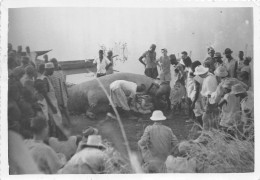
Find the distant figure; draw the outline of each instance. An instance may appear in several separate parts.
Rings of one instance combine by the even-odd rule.
[[[186,67],[184,68],[188,68],[191,67],[192,62],[190,57],[189,57],[187,52],[185,51],[184,51],[180,54],[182,54],[182,58],[181,63],[182,64]]]
[[[22,46],[20,46],[22,45],[18,46],[16,56],[15,60],[16,59],[17,66],[18,64],[20,66],[21,65],[22,55]]]
[[[167,54],[167,48],[166,50],[165,48],[161,50],[162,54],[163,55],[159,58],[158,62],[159,62],[160,69],[161,67],[160,80],[162,82],[170,82],[171,78],[171,71],[170,73],[171,62],[169,56]]]
[[[154,79],[156,79],[158,75],[157,65],[156,58],[156,51],[155,53],[156,45],[154,44],[153,43],[150,47],[150,49],[144,53],[143,54],[139,59],[139,60],[145,67],[145,75]],[[145,58],[145,62],[144,63],[143,58]]]
[[[237,78],[237,69],[238,65],[237,60],[234,59],[231,54],[232,54],[233,50],[232,52],[230,48],[226,48],[224,52],[224,53],[226,57],[225,62],[224,60],[224,65],[226,68],[229,74],[229,77],[236,78]]]
[[[148,173],[151,166],[155,165],[155,172],[160,173],[166,172],[166,167],[165,162],[168,156],[172,153],[174,148],[178,145],[178,140],[170,128],[162,124],[162,121],[166,120],[166,118],[163,114],[162,112],[157,110],[153,112],[152,116],[150,119],[155,122],[154,123],[153,125],[150,125],[145,128],[144,133],[141,138],[138,142],[138,145],[141,151],[143,159],[144,164],[143,165],[144,168]]]
[[[44,58],[44,62],[47,63],[48,63],[48,55],[46,54],[42,57]]]
[[[122,80],[116,80],[110,84],[110,93],[111,99],[113,103],[115,106],[116,107],[122,108],[124,110],[128,112],[130,111],[130,106],[129,106],[132,102],[134,105],[136,98],[136,93],[145,91],[146,88],[144,84],[138,85],[136,83],[128,81]]]
[[[220,52],[215,52],[214,57],[215,65],[214,63],[215,71],[219,66],[223,66],[223,62],[222,58],[224,57],[222,57]]]
[[[99,58],[97,58],[92,62],[95,64],[97,64],[97,72],[96,77],[98,77],[105,76],[106,74],[106,67],[111,63],[105,56],[104,58],[104,54],[103,50],[99,50]]]
[[[26,56],[30,59],[30,63],[34,66],[35,66],[36,69],[38,69],[38,68],[41,63],[37,58],[37,57],[47,53],[52,50],[44,51],[36,51],[32,52],[31,53],[30,48],[28,45],[26,48]]]
[[[68,95],[68,93],[66,83],[66,78],[62,71],[60,70],[59,69],[58,62],[56,58],[53,58],[49,61],[52,62],[54,65],[54,70],[53,74],[49,77],[55,91],[55,93],[57,100],[59,108],[61,111],[61,113],[65,116],[66,122],[64,122],[65,125],[70,126],[71,126],[71,123],[67,107]]]
[[[208,48],[208,53],[209,57],[208,57],[204,60],[203,65],[204,66],[208,68],[209,68],[209,72],[214,73],[215,69],[215,65],[214,67],[215,62],[214,53],[215,55],[215,50],[211,47]]]
[[[239,51],[238,59],[239,57],[238,62],[238,68],[237,69],[238,73],[239,73],[244,65],[244,59],[245,61],[244,56],[244,52],[243,51]]]

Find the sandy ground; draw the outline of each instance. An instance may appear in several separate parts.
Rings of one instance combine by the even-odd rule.
[[[118,120],[105,120],[105,114],[98,114],[96,120],[92,120],[88,119],[85,115],[75,115],[71,116],[72,123],[75,124],[71,128],[72,135],[81,134],[82,130],[86,129],[87,126],[92,126],[98,128],[103,139],[107,139],[109,141],[114,143],[112,144],[120,149],[122,144],[124,144],[122,138],[122,134],[120,130]],[[145,127],[154,123],[150,119],[151,113],[146,115],[138,115],[136,120],[133,120],[122,117],[122,121],[129,144],[132,151],[137,151],[138,149],[137,143],[144,131]],[[192,122],[186,122],[187,116],[181,114],[179,115],[174,115],[172,119],[168,119],[163,122],[166,125],[171,128],[178,139],[180,141],[188,138],[189,132],[193,124]]]

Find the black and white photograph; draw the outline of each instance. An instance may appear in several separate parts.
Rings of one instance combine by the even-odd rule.
[[[78,174],[169,174],[168,178],[174,178],[176,174],[206,173],[227,175],[233,173],[241,173],[253,176],[256,171],[256,164],[254,106],[255,74],[258,70],[255,60],[260,38],[256,36],[256,13],[260,10],[252,1],[242,5],[235,1],[230,5],[209,3],[209,6],[187,6],[187,2],[182,5],[167,5],[168,1],[158,3],[158,6],[120,6],[113,1],[115,5],[78,5],[72,1],[70,7],[58,0],[60,6],[41,5],[34,4],[15,7],[7,0],[2,3],[2,14],[6,14],[6,20],[1,22],[2,31],[1,54],[1,121],[1,130],[5,129],[1,138],[1,147],[6,149],[6,166],[8,176],[16,175],[47,174],[61,175]],[[3,37],[3,25],[7,31]],[[142,2],[147,5],[148,1]]]

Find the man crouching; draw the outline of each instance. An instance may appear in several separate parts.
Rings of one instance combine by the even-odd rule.
[[[130,116],[130,104],[133,103],[133,105],[136,98],[136,93],[140,92],[140,93],[145,91],[146,88],[144,84],[138,85],[136,83],[128,81],[122,80],[116,80],[110,84],[110,96],[113,103],[116,108],[120,108],[123,110]]]

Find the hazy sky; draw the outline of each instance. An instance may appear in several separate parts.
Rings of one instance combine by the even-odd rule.
[[[245,50],[246,43],[248,46],[248,54],[252,55],[253,33],[253,12],[251,8],[18,8],[9,10],[9,41],[15,48],[19,45],[30,46],[31,50],[42,50],[53,49],[48,57],[55,57],[60,61],[93,58],[98,56],[99,45],[103,44],[112,49],[115,42],[126,42],[128,45],[128,62],[117,66],[120,71],[133,71],[139,73],[143,73],[144,68],[137,60],[143,52],[148,49],[151,43],[157,44],[157,56],[159,57],[161,48],[167,48],[169,53],[174,53],[177,55],[182,51],[192,52],[192,60],[203,60],[206,56],[206,49],[209,45],[213,46],[216,50],[222,52],[225,48],[230,47],[234,52],[234,56],[237,56],[239,50]]]

